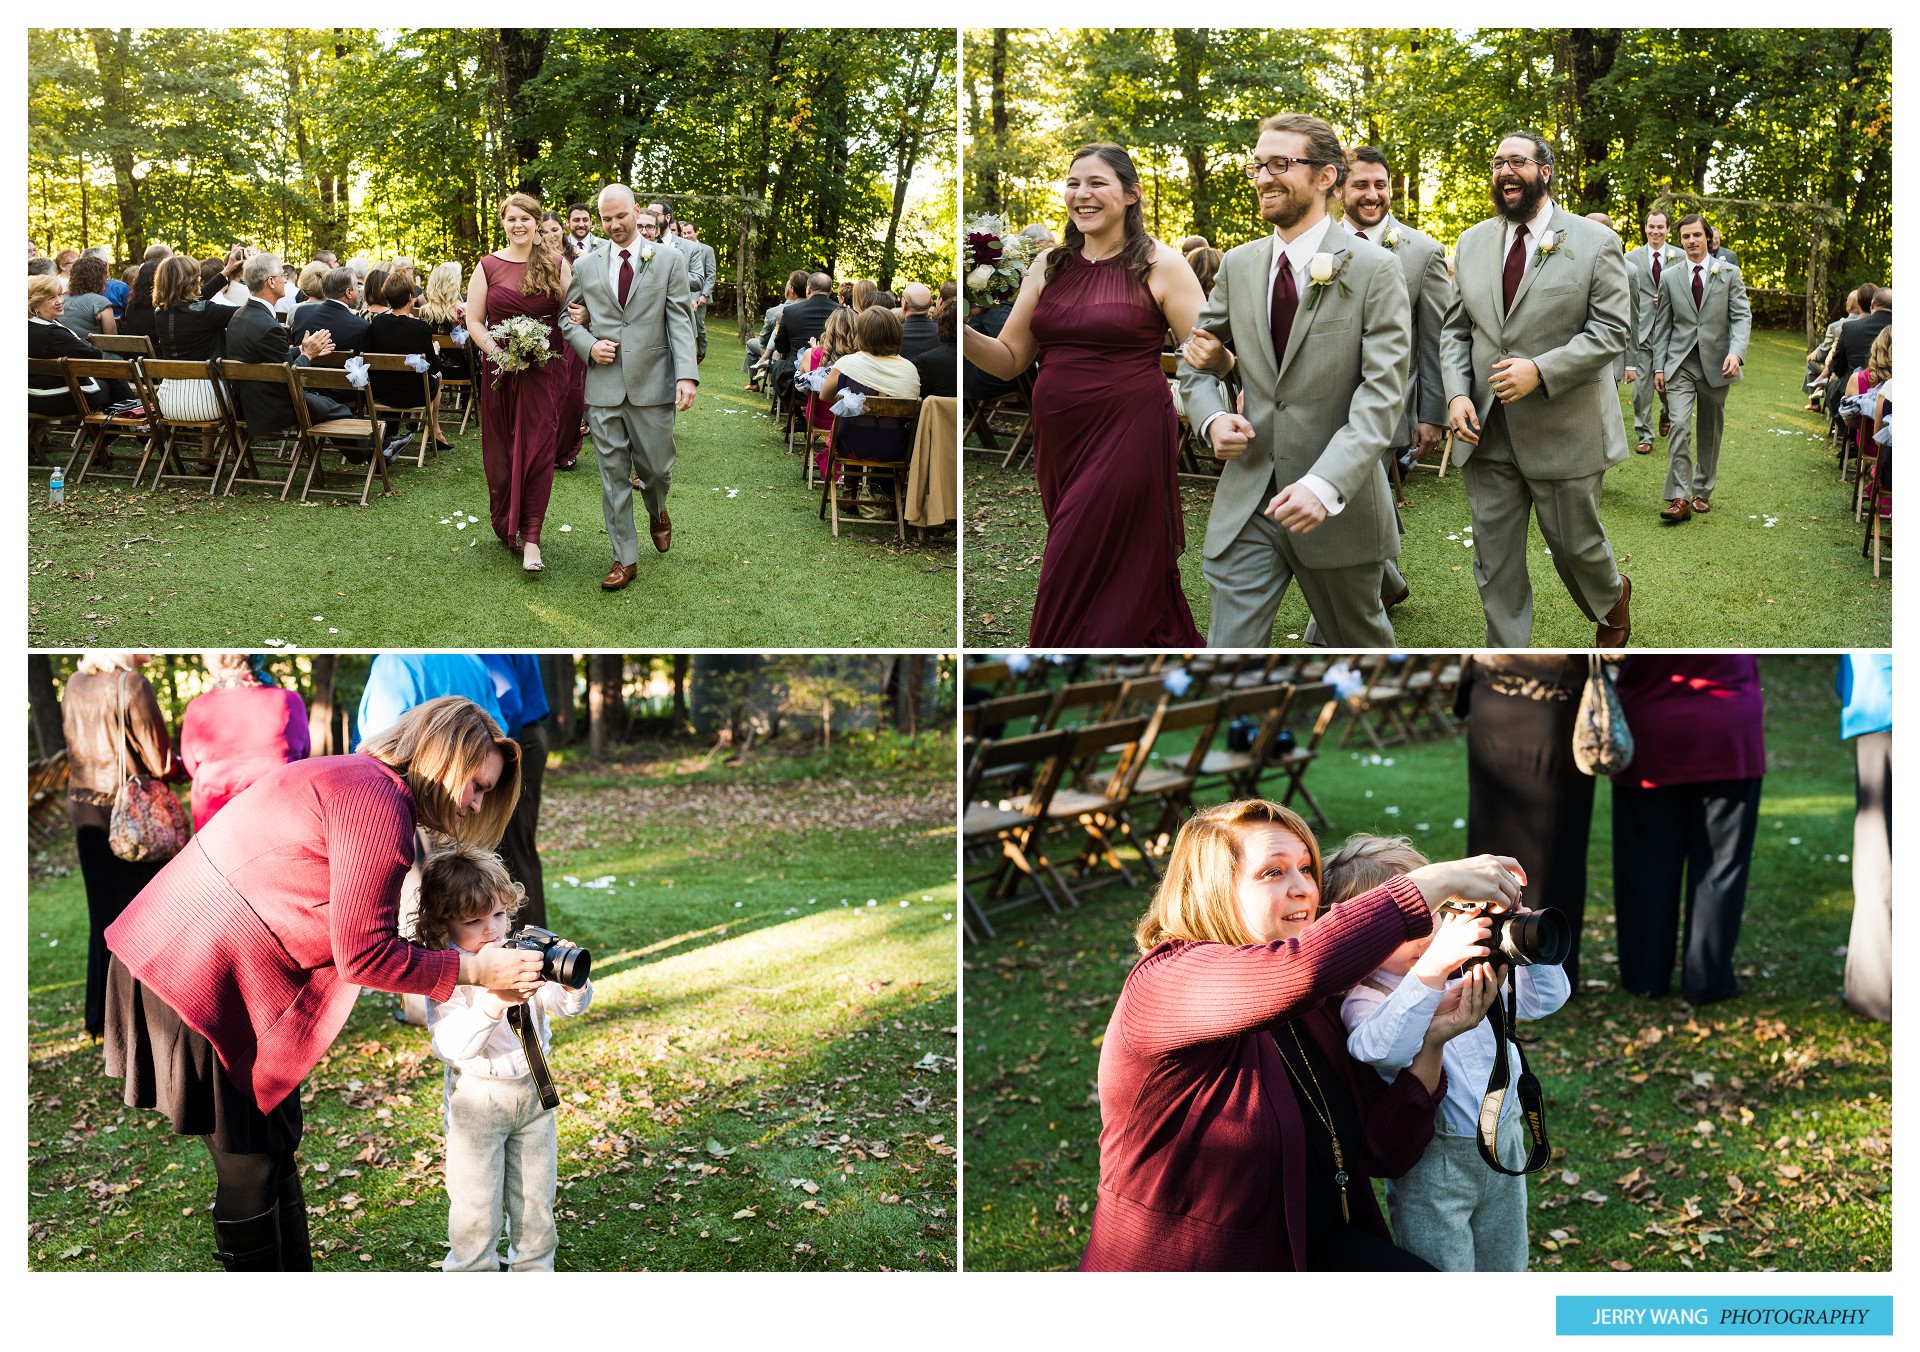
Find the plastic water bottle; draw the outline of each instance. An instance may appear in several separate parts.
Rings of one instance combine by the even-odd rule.
[[[57,465],[53,468],[49,486],[50,487],[50,505],[60,505],[64,503],[64,467]]]

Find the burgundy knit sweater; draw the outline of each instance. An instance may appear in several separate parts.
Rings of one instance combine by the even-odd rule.
[[[1337,1015],[1325,1001],[1366,976],[1401,942],[1431,932],[1431,917],[1417,885],[1400,877],[1335,909],[1294,940],[1241,947],[1215,943],[1165,943],[1145,955],[1128,976],[1103,1041],[1099,1073],[1102,1121],[1099,1193],[1082,1270],[1304,1270],[1307,1139],[1301,1111],[1271,1033],[1280,1023],[1297,1018],[1341,1078],[1363,1124],[1362,1159],[1348,1163],[1354,1223],[1387,1235],[1368,1178],[1398,1176],[1419,1159],[1431,1137],[1435,1110],[1446,1091],[1445,1077],[1431,1093],[1407,1070],[1381,1093],[1375,1073],[1356,1074]]]
[[[458,952],[417,947],[399,938],[396,927],[401,885],[414,859],[414,802],[403,777],[368,755],[306,760],[274,770],[228,804],[150,883],[106,932],[107,945],[139,979],[212,1044],[230,1080],[251,1090],[261,1111],[272,1111],[317,1063],[347,1019],[360,986],[447,1000],[457,980]]]

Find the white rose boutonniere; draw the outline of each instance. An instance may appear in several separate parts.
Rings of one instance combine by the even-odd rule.
[[[1351,258],[1350,252],[1337,257],[1332,253],[1323,251],[1315,254],[1310,258],[1307,270],[1310,286],[1310,293],[1306,308],[1310,312],[1315,307],[1322,292],[1328,287],[1337,283],[1343,295],[1351,292],[1343,276]]]
[[[646,272],[655,256],[656,246],[650,241],[641,248],[639,255],[642,273]]]
[[[1718,260],[1710,261],[1707,270],[1707,275],[1709,278],[1718,277],[1722,272],[1722,265]]]
[[[1390,227],[1381,238],[1380,243],[1386,249],[1397,252],[1402,242],[1402,237],[1398,229],[1394,227]]]
[[[1533,266],[1537,268],[1550,256],[1563,251],[1570,260],[1575,256],[1563,248],[1568,234],[1565,230],[1549,231],[1535,251]]]

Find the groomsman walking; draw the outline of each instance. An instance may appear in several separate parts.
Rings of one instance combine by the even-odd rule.
[[[1624,647],[1630,631],[1630,581],[1619,573],[1598,512],[1605,470],[1629,455],[1610,370],[1627,339],[1631,313],[1626,264],[1613,231],[1561,209],[1550,198],[1554,152],[1544,139],[1526,131],[1502,138],[1490,167],[1490,196],[1497,215],[1467,229],[1456,245],[1455,278],[1459,304],[1449,316],[1442,351],[1456,464],[1460,465],[1475,530],[1475,572],[1487,621],[1487,646],[1518,648],[1531,644],[1533,598],[1526,551],[1529,513],[1535,514],[1559,576],[1580,610],[1597,623],[1596,646]]]
[[[1668,504],[1658,515],[1671,525],[1708,512],[1715,484],[1728,388],[1740,378],[1750,335],[1751,311],[1739,267],[1709,254],[1708,229],[1702,217],[1693,213],[1680,219],[1679,234],[1686,261],[1667,269],[1662,281],[1653,338],[1655,387],[1666,395],[1673,420],[1669,440],[1669,471],[1663,496]],[[1698,413],[1697,448],[1692,446],[1695,409]]]
[[[1645,224],[1646,244],[1626,254],[1632,310],[1631,330],[1626,352],[1625,378],[1632,386],[1636,454],[1650,454],[1655,433],[1652,411],[1656,392],[1652,375],[1655,365],[1652,338],[1661,280],[1666,269],[1679,262],[1682,254],[1668,243],[1671,227],[1670,214],[1663,208],[1656,208],[1648,213]],[[1670,402],[1662,395],[1659,435],[1669,434]]]
[[[1328,213],[1328,200],[1346,175],[1345,153],[1331,125],[1302,113],[1266,118],[1247,171],[1272,234],[1229,251],[1179,365],[1187,415],[1225,466],[1209,515],[1203,569],[1212,598],[1208,642],[1211,647],[1268,647],[1279,603],[1296,577],[1326,643],[1341,647],[1390,647],[1394,637],[1381,598],[1384,564],[1398,554],[1398,537],[1384,459],[1404,418],[1413,333],[1410,306],[1399,263],[1383,248],[1357,239]],[[1238,339],[1233,357],[1244,366],[1245,416],[1233,411],[1215,372],[1231,368],[1222,344]]]

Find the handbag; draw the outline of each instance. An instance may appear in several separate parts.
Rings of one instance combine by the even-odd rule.
[[[119,680],[119,766],[122,782],[113,799],[109,829],[109,846],[116,857],[129,862],[164,863],[185,846],[191,829],[184,809],[170,788],[153,776],[142,774],[127,775],[127,737],[126,688],[123,680]]]
[[[1598,654],[1589,654],[1589,674],[1582,694],[1573,732],[1573,757],[1578,770],[1590,776],[1617,774],[1625,770],[1634,758],[1634,742],[1605,661]]]

